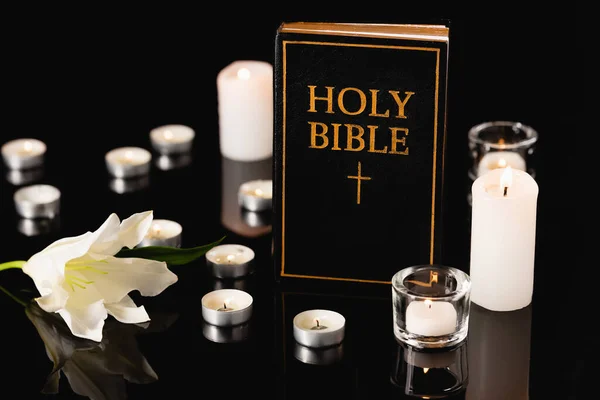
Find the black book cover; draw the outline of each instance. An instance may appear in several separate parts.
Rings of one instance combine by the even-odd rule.
[[[312,23],[282,23],[277,32],[275,44],[274,97],[275,110],[274,133],[273,254],[277,278],[304,278],[389,284],[394,273],[406,266],[437,263],[441,252],[441,223],[448,53],[448,27],[440,25],[395,25]]]

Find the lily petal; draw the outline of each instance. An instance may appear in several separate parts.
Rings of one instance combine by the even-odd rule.
[[[150,317],[143,306],[137,307],[135,303],[130,296],[125,296],[120,302],[116,303],[105,304],[108,314],[112,315],[117,321],[124,323],[140,323],[149,321]]]
[[[45,287],[58,285],[62,281],[64,274],[64,267],[67,262],[73,259],[84,256],[88,251],[94,239],[91,231],[79,236],[64,238],[55,242],[40,252],[32,256],[24,265],[22,271],[31,277],[37,285]]]
[[[38,287],[38,291],[43,295],[35,299],[38,304],[44,311],[49,312],[57,312],[65,307],[68,301],[69,297],[69,293],[64,289],[60,286],[54,286],[51,291],[44,287]]]
[[[66,307],[58,311],[61,316],[69,327],[71,331],[75,336],[92,340],[98,342],[102,341],[102,331],[104,322],[108,315],[102,300],[89,304],[82,305],[68,300]]]
[[[118,303],[133,290],[137,290],[144,296],[156,296],[178,280],[177,275],[170,271],[165,262],[139,258],[119,258],[110,256],[106,258],[101,262],[93,262],[89,264],[95,270],[81,271],[81,274],[89,281],[93,281],[93,288],[98,291],[106,304]]]
[[[119,238],[122,245],[131,249],[140,243],[150,228],[153,218],[153,211],[147,211],[145,212],[137,213],[124,220],[120,225]],[[110,255],[117,254],[115,252]],[[120,248],[116,251],[120,250]]]
[[[98,229],[93,233],[94,237],[94,242],[89,251],[92,253],[114,255],[122,246],[119,237],[120,221],[118,217],[115,213],[112,213]]]

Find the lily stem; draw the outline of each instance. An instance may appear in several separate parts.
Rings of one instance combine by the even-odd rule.
[[[16,261],[9,261],[11,262],[0,263],[0,271],[13,268],[22,268],[26,261],[18,260]]]

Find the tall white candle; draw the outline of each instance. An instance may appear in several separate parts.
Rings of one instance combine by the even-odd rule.
[[[507,167],[493,170],[475,180],[472,186],[472,216],[470,262],[470,274],[472,285],[471,301],[485,308],[496,311],[509,311],[523,308],[531,303],[533,292],[537,202],[539,188],[535,180],[526,172]]]
[[[273,148],[273,68],[271,64],[262,61],[242,60],[233,62],[220,71],[217,77],[217,85],[220,149],[223,156],[238,161],[254,161],[264,159],[272,156]]]
[[[427,300],[423,301],[413,301],[406,307],[406,330],[411,333],[426,336],[440,336],[450,334],[455,332],[457,328],[457,312],[453,305],[445,301],[436,301]]]

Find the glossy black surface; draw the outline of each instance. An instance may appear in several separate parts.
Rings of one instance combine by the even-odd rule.
[[[62,191],[61,216],[39,227],[16,217],[12,196],[17,187],[8,181],[15,178],[3,165],[0,186],[1,262],[27,258],[55,240],[96,229],[113,211],[123,218],[135,212],[152,209],[156,218],[172,219],[183,224],[183,247],[209,243],[226,234],[226,242],[246,244],[256,250],[256,273],[244,281],[222,282],[208,276],[203,259],[185,266],[172,267],[180,281],[155,298],[134,298],[146,307],[153,319],[147,328],[107,321],[104,347],[98,348],[71,337],[58,320],[34,307],[25,308],[0,292],[0,348],[3,374],[0,399],[81,398],[73,392],[109,399],[191,398],[356,399],[405,399],[406,371],[414,372],[415,393],[449,384],[446,376],[427,384],[422,372],[405,366],[403,349],[394,341],[389,287],[344,286],[304,280],[282,288],[273,281],[270,229],[254,225],[270,217],[238,214],[234,197],[238,182],[271,174],[269,160],[247,166],[221,159],[218,148],[216,73],[235,59],[272,60],[274,34],[280,20],[369,20],[377,22],[402,22],[454,16],[450,52],[448,135],[444,229],[444,264],[468,271],[469,229],[467,130],[473,125],[488,120],[518,120],[538,129],[540,136],[535,178],[540,186],[534,298],[530,307],[519,312],[492,314],[473,306],[467,351],[468,380],[454,397],[475,400],[504,399],[582,399],[592,366],[585,356],[598,334],[585,335],[585,327],[591,324],[578,289],[588,277],[587,265],[575,262],[581,234],[574,229],[580,205],[575,198],[581,190],[574,183],[576,151],[570,142],[584,133],[577,125],[578,102],[566,100],[582,88],[577,65],[583,59],[564,30],[576,30],[569,10],[555,9],[547,18],[521,14],[521,7],[506,5],[494,15],[467,19],[447,6],[427,15],[416,6],[400,20],[398,7],[351,11],[297,9],[286,14],[248,18],[244,11],[234,15],[223,5],[201,15],[189,10],[111,10],[69,17],[55,9],[8,13],[3,50],[4,80],[1,142],[27,136],[44,140],[49,147],[44,168],[34,181],[54,185]],[[118,194],[106,171],[103,158],[108,149],[131,144],[150,149],[149,130],[167,123],[187,124],[197,131],[193,152],[181,168],[161,171],[155,163],[148,178],[136,182],[137,190]],[[308,308],[329,308],[341,312],[347,319],[345,342],[338,348],[315,354],[296,346],[291,325],[294,315]],[[247,290],[255,298],[251,322],[234,330],[218,330],[203,323],[199,299],[208,291],[229,285]],[[54,396],[40,393],[52,368],[43,339],[51,343],[62,334],[63,345],[76,347]],[[37,295],[31,279],[18,270],[0,271],[0,286],[23,300]],[[328,243],[313,241],[307,229],[305,248],[317,256]],[[222,19],[225,27],[210,30],[206,24],[211,18]],[[51,336],[37,334],[46,326],[56,330]],[[563,31],[557,29],[552,20],[560,20]]]

